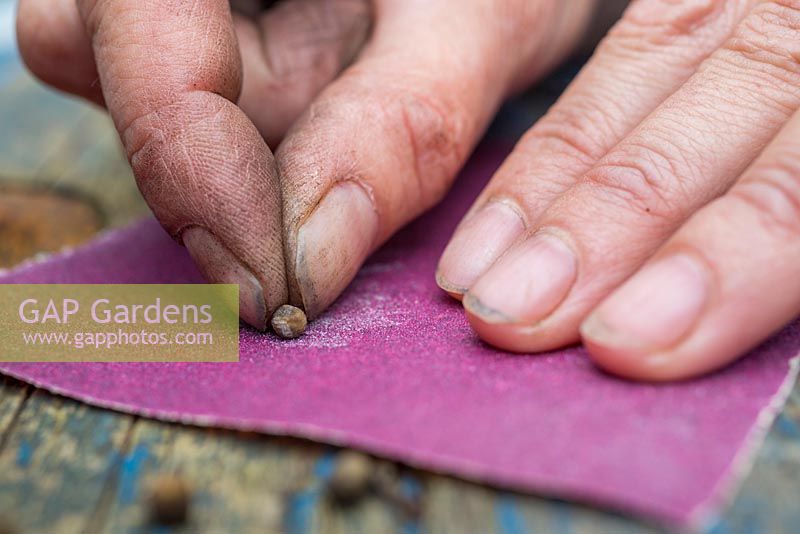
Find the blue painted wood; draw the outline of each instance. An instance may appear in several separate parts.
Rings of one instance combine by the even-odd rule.
[[[93,521],[103,488],[120,466],[120,453],[131,425],[131,417],[93,408],[37,391],[26,401],[8,429],[8,434],[0,451],[0,516],[7,518],[22,532],[71,531],[76,532],[83,531]],[[7,384],[2,386],[2,397],[14,397],[14,387]]]

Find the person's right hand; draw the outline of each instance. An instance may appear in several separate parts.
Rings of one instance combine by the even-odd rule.
[[[594,0],[413,0],[293,0],[257,11],[256,16],[231,15],[228,0],[44,0],[20,0],[17,32],[24,61],[41,80],[107,107],[118,130],[143,195],[166,230],[186,246],[208,280],[240,284],[241,317],[253,326],[264,330],[269,313],[288,300],[313,317],[331,304],[354,276],[366,256],[401,226],[440,200],[504,97],[529,83],[569,52],[588,24]],[[270,151],[285,136],[274,160]]]

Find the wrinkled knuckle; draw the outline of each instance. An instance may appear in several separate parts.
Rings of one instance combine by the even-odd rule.
[[[132,118],[120,131],[120,138],[134,174],[140,181],[147,181],[152,171],[152,167],[158,156],[169,145],[166,127],[161,126],[165,117],[166,108],[151,111],[146,114]]]
[[[761,164],[755,177],[739,184],[730,191],[730,195],[748,204],[762,220],[763,227],[769,231],[786,235],[793,239],[800,237],[800,154],[792,154],[786,153],[769,162]]]
[[[724,12],[726,0],[687,0],[683,1],[667,0],[637,0],[631,6],[622,19],[610,33],[616,42],[626,42],[638,47],[667,45],[677,39],[695,34],[699,28],[709,24]]]
[[[459,141],[463,136],[464,125],[462,118],[465,114],[456,108],[455,104],[442,97],[426,93],[408,93],[401,108],[406,119],[405,123],[408,129],[409,136],[414,144],[418,146],[418,153],[424,158],[442,159],[451,162],[458,158],[463,151],[463,146]]]
[[[520,143],[520,149],[530,152],[532,156],[543,149],[551,153],[558,154],[570,159],[577,159],[585,164],[590,165],[602,157],[606,149],[601,140],[604,136],[597,132],[603,128],[599,125],[591,123],[586,114],[579,110],[567,109],[557,105],[540,121],[524,134]]]
[[[396,115],[390,119],[402,128],[412,160],[420,195],[425,203],[438,201],[445,193],[450,176],[457,170],[470,148],[467,144],[468,114],[454,102],[441,95],[434,95],[428,92],[403,90],[397,97]]]
[[[598,165],[583,176],[581,182],[598,190],[601,197],[619,207],[655,218],[669,218],[671,212],[669,208],[671,204],[668,200],[672,195],[670,189],[669,180],[660,169],[644,160],[637,160],[624,163],[606,163]]]
[[[734,59],[757,64],[762,70],[775,76],[782,82],[788,82],[796,85],[800,83],[800,0],[777,0],[760,4],[742,23],[735,34],[726,44],[723,49],[733,54]]]
[[[120,138],[137,180],[148,180],[162,181],[158,170],[169,166],[167,162],[175,157],[185,158],[185,149],[181,138],[200,128],[207,127],[202,123],[219,119],[219,113],[223,100],[214,94],[200,91],[179,94],[173,99],[150,104],[142,108],[141,112],[128,118],[125,123],[120,124]]]

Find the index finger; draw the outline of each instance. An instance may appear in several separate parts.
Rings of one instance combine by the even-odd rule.
[[[265,329],[267,316],[287,299],[281,232],[280,194],[272,155],[259,133],[236,103],[241,86],[241,60],[227,0],[200,0],[190,3],[174,0],[77,0],[81,15],[91,36],[105,101],[119,132],[141,192],[165,229],[176,239],[184,243],[206,278],[212,282],[240,284],[240,316],[254,327]]]

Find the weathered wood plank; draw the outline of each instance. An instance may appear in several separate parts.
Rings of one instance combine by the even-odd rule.
[[[733,533],[766,532],[797,532],[800,524],[800,508],[797,503],[800,502],[800,383],[793,389],[783,413],[778,416],[755,460],[751,471],[743,483],[740,490],[726,514],[721,519],[718,524],[709,526],[715,532]]]
[[[432,534],[444,534],[454,532],[467,534],[476,533],[497,532],[499,527],[495,511],[495,497],[498,492],[486,487],[441,476],[431,476],[424,481],[426,489],[422,510],[422,524],[425,532]]]
[[[129,416],[96,409],[37,391],[17,417],[0,460],[0,513],[11,517],[26,532],[55,532],[90,526],[108,532],[138,532],[147,528],[146,482],[158,473],[178,471],[196,488],[193,519],[182,531],[203,532],[227,531],[294,532],[523,532],[533,530],[568,532],[647,532],[649,527],[623,517],[584,506],[494,490],[445,476],[418,474],[424,483],[422,520],[413,522],[384,501],[372,495],[350,508],[337,507],[325,498],[325,482],[333,468],[335,453],[331,448],[294,440],[196,428],[145,420],[133,424]],[[797,421],[800,410],[800,392],[796,390],[785,413],[777,422],[730,514],[713,530],[741,532],[756,528],[767,531],[789,531],[798,524],[797,508],[800,444]],[[0,398],[0,406],[20,407],[26,388],[12,384]],[[7,409],[1,419],[9,424]],[[109,495],[104,504],[101,497],[104,491]]]
[[[396,530],[396,512],[390,504],[373,496],[350,508],[336,507],[325,496],[325,482],[332,468],[334,458],[330,448],[297,440],[274,438],[247,433],[212,430],[141,420],[133,430],[129,449],[121,464],[121,472],[114,498],[105,513],[104,532],[136,532],[148,527],[148,485],[161,473],[178,473],[193,490],[189,522],[174,531],[209,532],[386,532]]]
[[[496,514],[502,527],[509,519],[503,519],[504,515],[521,517],[520,523],[526,527],[522,530],[503,528],[499,529],[500,532],[516,532],[539,531],[581,534],[586,533],[632,534],[637,533],[642,534],[659,531],[654,527],[640,522],[635,519],[602,509],[581,504],[526,495],[499,493],[496,499]]]
[[[134,430],[129,451],[123,460],[120,481],[104,527],[107,532],[134,532],[148,524],[147,496],[149,483],[160,473],[178,473],[192,489],[192,504],[189,523],[184,528],[193,531],[213,531],[218,528],[233,531],[278,531],[280,527],[283,495],[311,476],[312,463],[304,460],[310,451],[295,448],[286,451],[274,440],[242,433],[219,431],[141,420]]]
[[[527,532],[585,533],[601,533],[617,534],[658,532],[656,528],[617,514],[588,506],[499,490],[444,476],[431,475],[427,480],[428,491],[425,497],[422,528],[425,532],[436,533],[462,532],[469,533],[496,532],[502,534],[521,534]]]
[[[22,532],[81,532],[85,531],[106,482],[119,467],[122,450],[132,422],[132,417],[95,408],[70,400],[36,391],[24,405],[6,439],[5,446],[0,452],[0,515],[7,518]]]
[[[32,388],[8,377],[0,376],[0,450],[1,452],[7,440],[8,435],[17,419],[25,402],[30,394]]]
[[[403,484],[413,480],[416,485],[416,477],[409,472],[383,478],[382,489],[374,487],[359,500],[348,505],[338,504],[326,490],[326,484],[335,466],[336,456],[329,453],[318,460],[318,466],[315,472],[317,479],[306,491],[315,492],[316,505],[311,515],[309,531],[324,534],[417,532],[418,528],[418,519],[396,501],[398,497],[405,497],[411,502],[410,496],[418,499],[417,495],[403,495]],[[373,459],[373,472],[397,471],[389,461]],[[291,532],[303,532],[303,523],[286,523],[292,527]],[[390,493],[396,496],[390,497]]]

